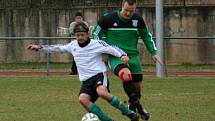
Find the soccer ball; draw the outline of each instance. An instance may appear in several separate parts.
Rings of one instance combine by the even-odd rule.
[[[97,115],[93,113],[88,113],[90,112],[86,113],[82,118],[81,121],[100,121]]]

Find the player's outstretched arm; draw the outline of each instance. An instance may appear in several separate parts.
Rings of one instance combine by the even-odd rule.
[[[40,45],[29,44],[27,47],[28,50],[32,50],[37,51],[42,48]]]

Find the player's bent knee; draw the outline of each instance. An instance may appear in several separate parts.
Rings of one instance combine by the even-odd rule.
[[[79,101],[82,105],[83,104],[85,100],[84,99],[82,95],[79,95]]]
[[[80,94],[79,97],[79,102],[83,105],[87,107],[90,103],[90,98],[84,94]]]
[[[97,87],[97,93],[99,97],[106,97],[106,96],[108,92],[108,91],[105,86],[99,85],[101,86]]]
[[[103,97],[107,96],[105,94],[107,93],[103,92],[98,92],[99,97],[105,98]]]
[[[130,73],[126,73],[123,71],[121,72],[119,72],[119,78],[124,82],[128,82],[132,80],[132,77]]]

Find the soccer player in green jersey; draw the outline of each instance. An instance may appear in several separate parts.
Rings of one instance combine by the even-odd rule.
[[[101,39],[102,35],[106,35],[106,42],[111,45],[114,45],[124,50],[128,55],[130,59],[128,64],[124,64],[117,58],[113,56],[109,55],[109,62],[110,68],[123,82],[123,87],[125,91],[129,98],[129,108],[139,113],[143,119],[148,120],[150,116],[148,112],[142,106],[139,101],[141,97],[141,91],[142,73],[142,68],[139,56],[138,47],[137,49],[138,38],[141,37],[145,44],[147,49],[152,56],[153,61],[161,62],[160,58],[156,55],[157,51],[154,42],[150,33],[148,30],[142,17],[135,13],[137,2],[136,0],[123,0],[121,9],[105,15],[99,20],[93,31],[93,38]]]

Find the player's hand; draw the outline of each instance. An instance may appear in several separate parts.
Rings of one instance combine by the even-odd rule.
[[[42,48],[41,47],[40,45],[29,44],[27,47],[28,50],[32,50],[37,51]]]
[[[123,57],[122,55],[120,59],[125,63],[128,63],[129,59],[129,57],[125,55],[123,55]]]
[[[163,65],[163,63],[158,55],[153,55],[152,58],[153,61],[156,62],[161,63],[159,64]]]

